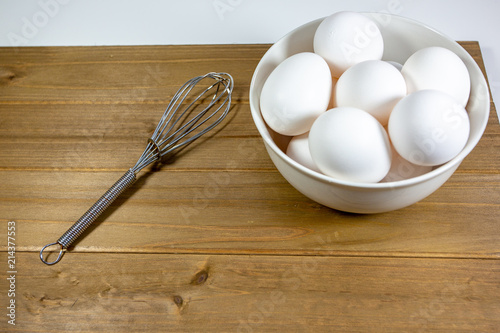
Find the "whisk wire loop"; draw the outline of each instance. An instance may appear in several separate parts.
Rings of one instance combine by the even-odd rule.
[[[179,106],[185,102],[186,98],[197,84],[208,76],[198,77],[190,80],[179,90],[171,101],[164,114],[160,123],[152,137],[161,149],[161,157],[162,157],[177,149],[190,143],[206,133],[219,124],[224,118],[229,110],[231,99],[232,86],[232,82],[220,76],[209,76],[217,81],[205,89],[199,94],[185,107],[181,113],[177,113]],[[215,88],[215,90],[209,103],[191,119],[188,117],[195,108],[203,103],[203,99],[207,98],[208,93]],[[202,126],[218,113],[223,107],[224,109],[219,118],[214,121],[204,129],[192,135],[188,140],[180,141]],[[209,110],[213,109],[219,102],[219,105],[209,114]],[[222,84],[225,89],[220,89]],[[222,101],[223,95],[225,97]],[[161,123],[165,120],[164,124]]]

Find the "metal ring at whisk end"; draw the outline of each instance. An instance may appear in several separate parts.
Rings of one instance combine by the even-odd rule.
[[[41,250],[40,253],[40,258],[43,263],[48,265],[52,265],[58,263],[61,259],[66,249],[60,243],[56,242],[45,245]],[[51,246],[54,245],[58,245],[56,244],[60,245],[60,249],[59,254],[55,261],[50,262],[46,261],[43,257],[43,253],[46,248]]]

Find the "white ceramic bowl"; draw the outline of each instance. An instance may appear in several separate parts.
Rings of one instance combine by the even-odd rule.
[[[289,56],[300,52],[313,51],[313,36],[322,19],[315,20],[292,31],[273,45],[262,58],[255,70],[250,87],[250,104],[252,116],[270,157],[279,171],[288,182],[304,195],[321,204],[342,211],[358,213],[379,213],[403,208],[419,201],[431,194],[447,181],[463,160],[472,150],[481,138],[487,123],[490,109],[490,98],[486,81],[479,67],[465,49],[448,37],[422,24],[406,18],[388,14],[362,13],[375,19],[383,35],[385,47],[383,59],[404,63],[409,56],[421,48],[432,46],[440,46],[452,50],[463,60],[469,71],[471,79],[471,95],[467,108],[470,119],[470,135],[466,145],[462,152],[452,160],[424,175],[405,180],[383,183],[360,183],[338,180],[313,171],[293,161],[284,152],[290,138],[277,134],[266,125],[261,115],[259,104],[260,93],[265,80],[276,66]]]

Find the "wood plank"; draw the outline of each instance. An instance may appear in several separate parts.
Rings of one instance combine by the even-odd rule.
[[[186,81],[192,77],[214,71],[228,71],[234,76],[236,89],[234,95],[235,100],[248,100],[248,91],[251,77],[258,62],[270,45],[199,45],[195,46],[143,46],[132,49],[126,46],[74,47],[27,47],[20,50],[16,48],[0,48],[0,87],[2,87],[1,102],[21,101],[38,103],[39,101],[52,102],[76,102],[96,103],[113,100],[113,102],[155,100],[168,101],[175,91]]]
[[[35,139],[46,138],[90,138],[109,137],[124,143],[132,143],[136,140],[144,141],[151,136],[169,101],[157,101],[149,103],[86,104],[82,103],[76,104],[57,104],[41,103],[34,106],[30,104],[20,103],[12,104],[0,103],[0,112],[2,119],[0,126],[0,135],[12,138],[27,138],[31,137]],[[226,125],[220,135],[222,137],[236,137],[259,136],[250,116],[248,104],[238,103],[233,104],[230,114],[224,123]]]
[[[279,256],[110,254],[74,254],[75,260],[68,260],[51,267],[44,266],[34,253],[18,253],[18,272],[16,276],[16,332],[41,332],[68,331],[91,332],[103,331],[126,332],[166,331],[171,332],[314,332],[497,332],[500,325],[500,311],[498,296],[500,292],[500,260],[479,260],[327,257]],[[7,290],[7,281],[3,270],[0,274],[0,290]],[[5,320],[1,320],[0,330],[12,329]]]
[[[76,244],[71,252],[130,252],[179,253],[249,253],[286,254],[307,253],[323,255],[345,254],[365,256],[380,252],[387,256],[500,258],[500,237],[496,231],[496,225],[500,211],[500,175],[484,175],[456,174],[438,191],[418,204],[398,211],[374,215],[361,215],[340,213],[317,204],[306,198],[289,186],[284,179],[273,171],[260,173],[258,178],[248,172],[177,172],[166,177],[153,173],[142,179],[112,205],[107,213]],[[0,198],[0,209],[6,217],[14,217],[25,236],[18,241],[19,250],[37,251],[45,244],[55,240],[80,217],[120,174],[102,172],[85,182],[88,172],[44,172],[13,171],[0,173],[4,189]],[[58,177],[57,181],[48,181],[51,174]],[[440,217],[446,211],[446,220]]]

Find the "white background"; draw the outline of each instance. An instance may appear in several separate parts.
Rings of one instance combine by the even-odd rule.
[[[341,10],[389,12],[417,20],[432,27],[456,40],[474,40],[480,43],[494,100],[500,102],[500,40],[497,35],[500,30],[500,0],[300,0],[164,0],[0,0],[0,46],[43,46],[102,45],[187,44],[252,43],[273,43],[289,31],[305,23]]]

